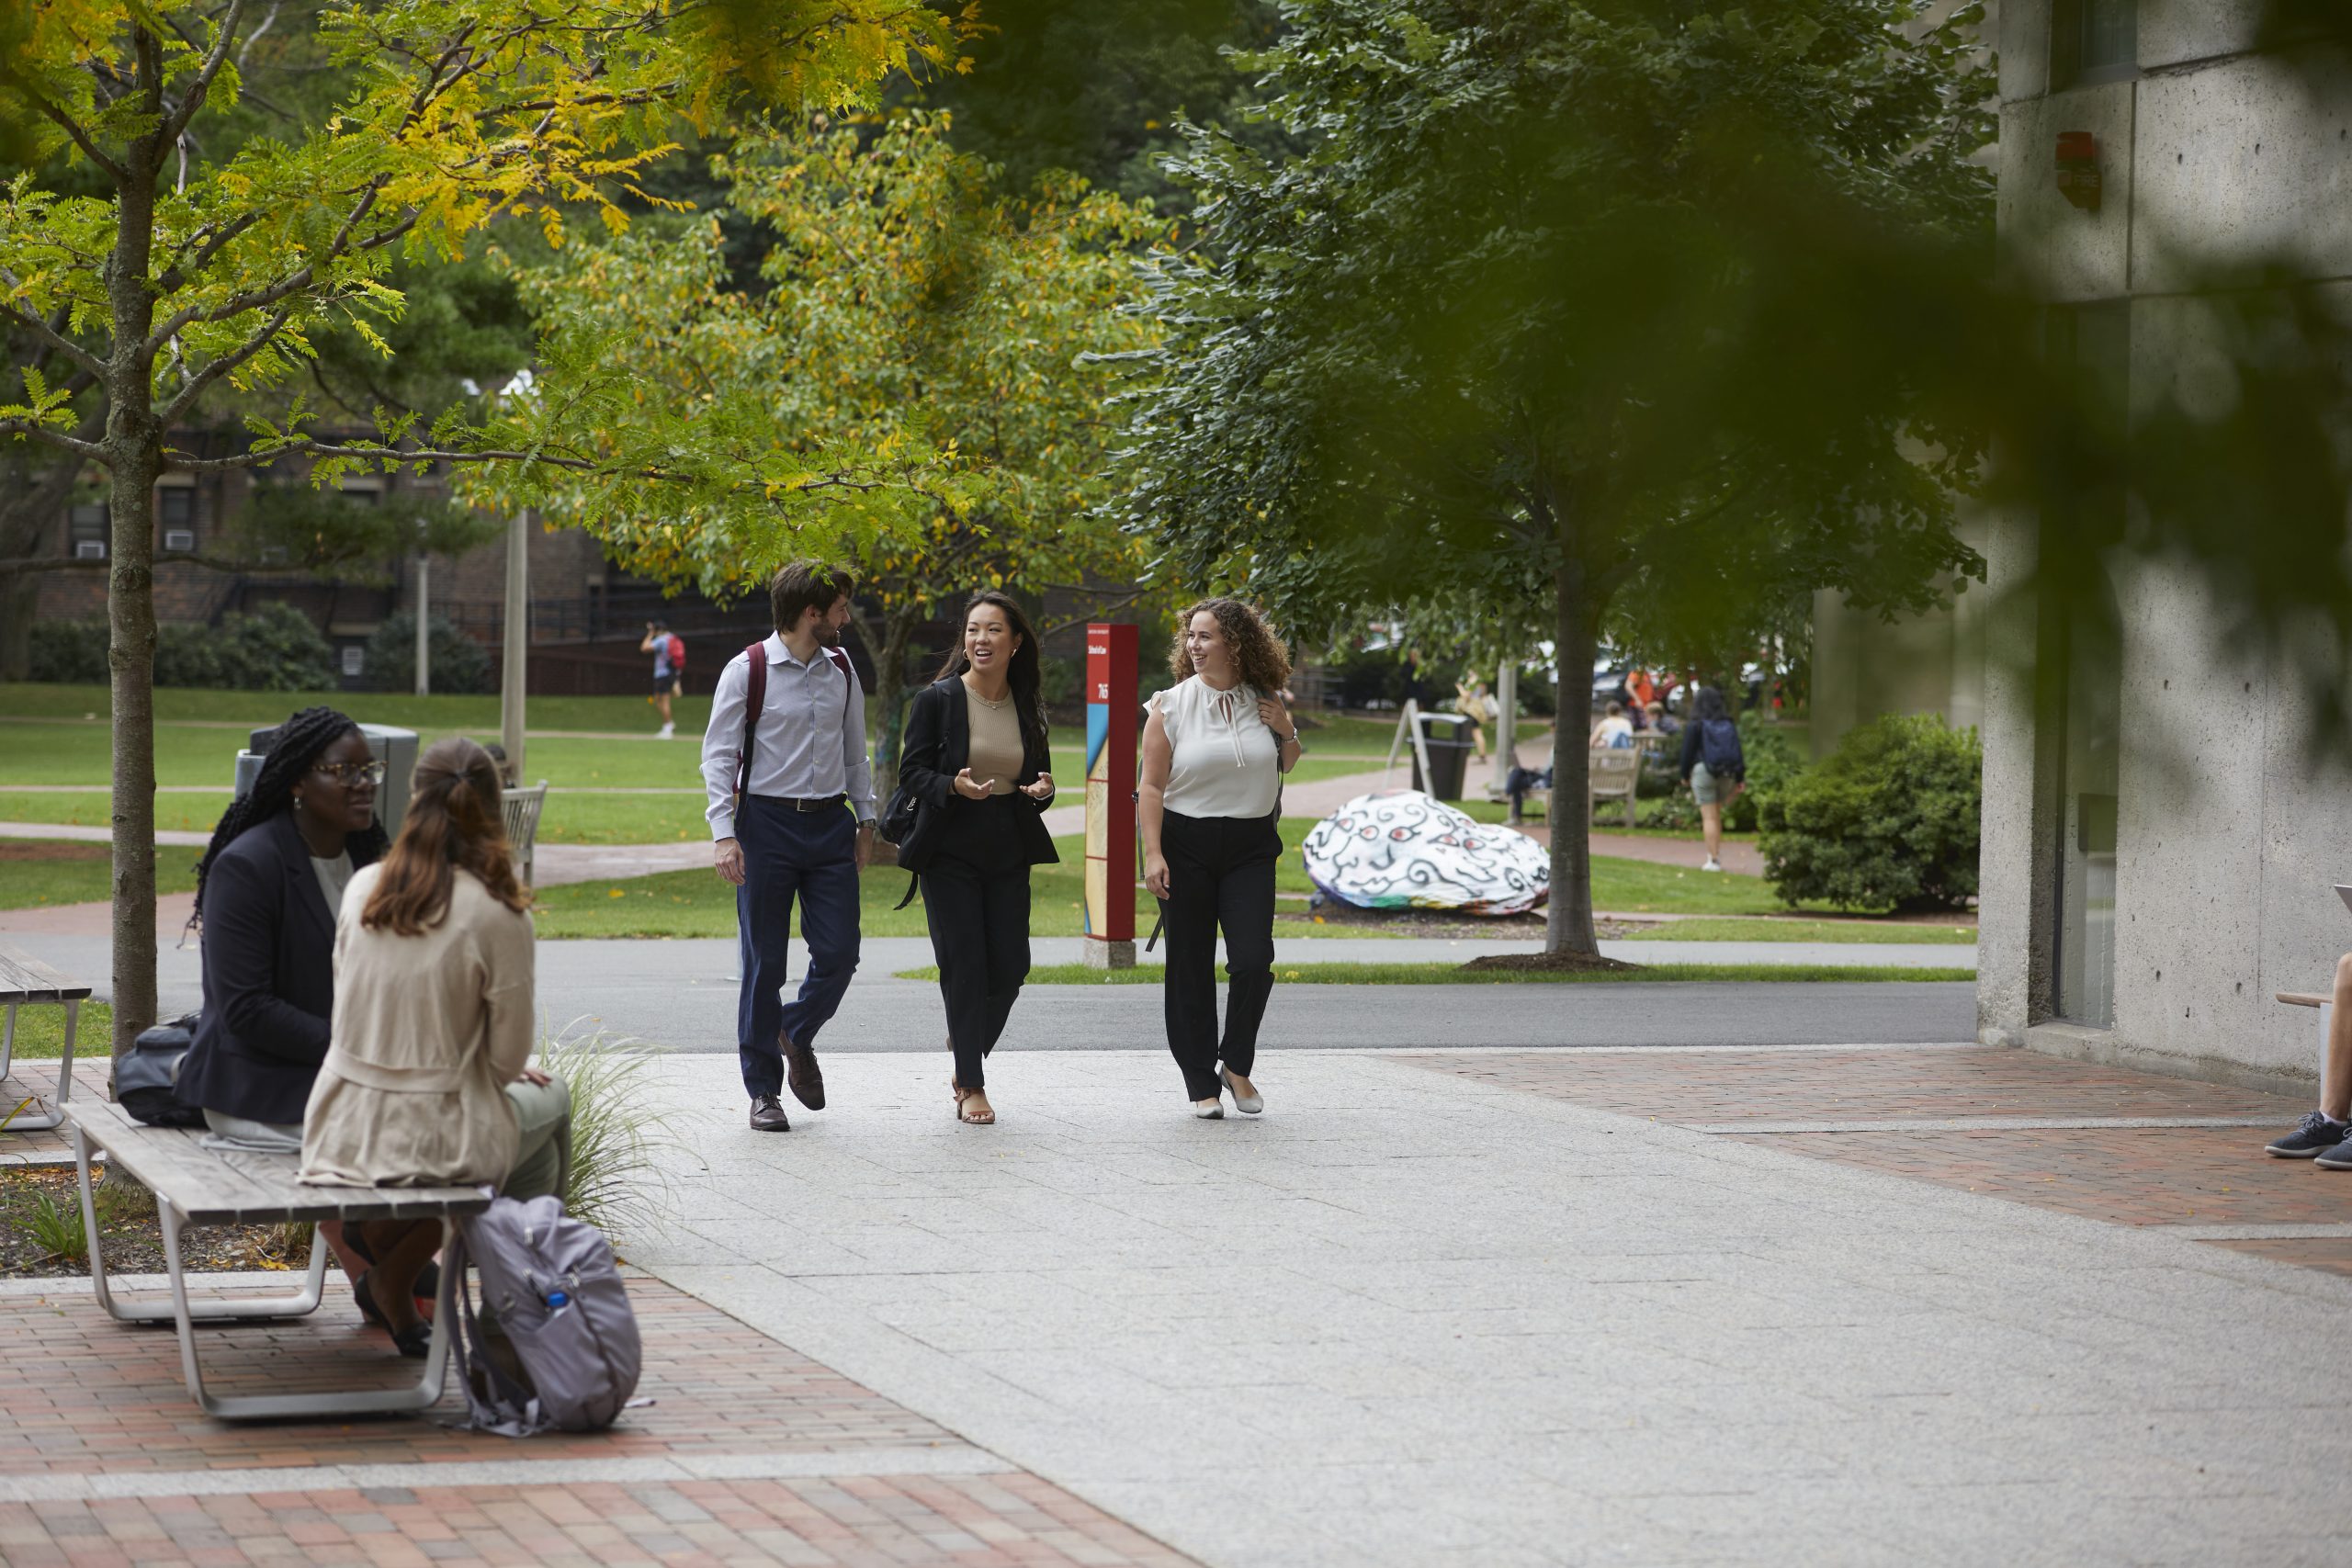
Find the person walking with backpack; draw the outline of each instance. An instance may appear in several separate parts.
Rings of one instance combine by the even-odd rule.
[[[1707,857],[1702,871],[1722,872],[1723,810],[1745,787],[1744,752],[1736,723],[1728,717],[1724,698],[1714,687],[1702,687],[1695,695],[1692,721],[1683,728],[1679,764],[1680,776],[1690,787],[1701,812]]]
[[[775,633],[730,660],[718,677],[702,750],[716,871],[737,890],[741,976],[738,1023],[739,1054],[754,1131],[789,1131],[780,1096],[786,1083],[805,1108],[821,1111],[827,1100],[812,1042],[838,1010],[860,958],[859,875],[871,860],[876,818],[862,687],[840,643],[855,583],[847,570],[803,559],[777,571],[769,590]],[[795,1001],[782,1001],[792,912],[797,901],[808,963]]]
[[[960,644],[944,661],[938,680],[913,699],[899,770],[900,789],[921,804],[914,827],[899,848],[899,864],[919,877],[946,1013],[955,1072],[951,1081],[959,1122],[992,1125],[996,1116],[986,1094],[983,1062],[1001,1035],[1029,968],[1030,867],[1059,860],[1040,816],[1054,797],[1036,637],[1019,604],[1000,591],[975,593],[966,607]]]
[[[675,736],[672,703],[673,696],[682,696],[685,649],[684,640],[670,631],[663,620],[648,621],[646,635],[640,645],[640,651],[654,654],[652,701],[663,721],[656,738],[667,739]]]

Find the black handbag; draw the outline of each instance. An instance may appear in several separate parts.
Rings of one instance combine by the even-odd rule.
[[[133,1118],[144,1124],[169,1127],[198,1127],[206,1124],[202,1111],[179,1100],[175,1089],[180,1064],[191,1045],[198,1017],[195,1012],[145,1030],[136,1037],[130,1052],[118,1061],[114,1073],[116,1099]]]

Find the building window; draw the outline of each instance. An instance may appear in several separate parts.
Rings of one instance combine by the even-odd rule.
[[[159,490],[156,498],[156,515],[164,552],[191,553],[196,547],[196,525],[197,495],[193,486],[168,486]]]
[[[2042,567],[2056,615],[2049,628],[2058,682],[2059,802],[2055,816],[2054,1011],[2065,1021],[2105,1029],[2114,1024],[2120,759],[2121,620],[2104,557],[2123,536],[2127,509],[2118,455],[2128,449],[2132,326],[2129,301],[2114,301],[2053,311],[2050,346],[2053,357],[2071,367],[2086,456],[2080,477],[2046,509]]]
[[[108,507],[105,502],[73,505],[69,514],[69,544],[73,558],[83,560],[103,560],[108,558]]]
[[[2128,78],[2136,73],[2136,14],[2138,0],[2053,0],[2050,58],[2052,90]]]

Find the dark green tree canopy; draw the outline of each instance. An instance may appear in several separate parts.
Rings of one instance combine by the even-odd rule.
[[[1695,629],[1824,585],[1887,608],[1926,605],[1979,562],[1952,532],[1953,494],[1972,481],[1983,439],[1940,403],[1931,374],[1950,326],[1920,308],[1941,288],[1962,291],[1990,265],[1991,175],[1970,159],[1993,136],[1973,6],[1930,28],[1909,0],[1293,0],[1282,42],[1252,62],[1301,155],[1274,162],[1211,131],[1195,132],[1176,171],[1197,192],[1198,247],[1155,256],[1152,277],[1165,345],[1136,361],[1125,518],[1158,539],[1166,574],[1245,584],[1302,631],[1466,589],[1548,621],[1564,671],[1583,663],[1605,616],[1637,603]],[[1555,866],[1555,939],[1563,904],[1591,950],[1579,838]],[[1560,759],[1563,793],[1582,792],[1582,746]]]

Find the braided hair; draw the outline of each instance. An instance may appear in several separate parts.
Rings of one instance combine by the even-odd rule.
[[[356,722],[339,711],[321,705],[295,712],[279,729],[252,788],[225,811],[195,870],[198,885],[191,929],[200,929],[206,882],[210,869],[221,853],[245,830],[291,807],[292,785],[307,773],[328,748],[346,735],[359,731]],[[387,840],[381,826],[373,824],[366,830],[350,836],[351,847],[379,857]]]

